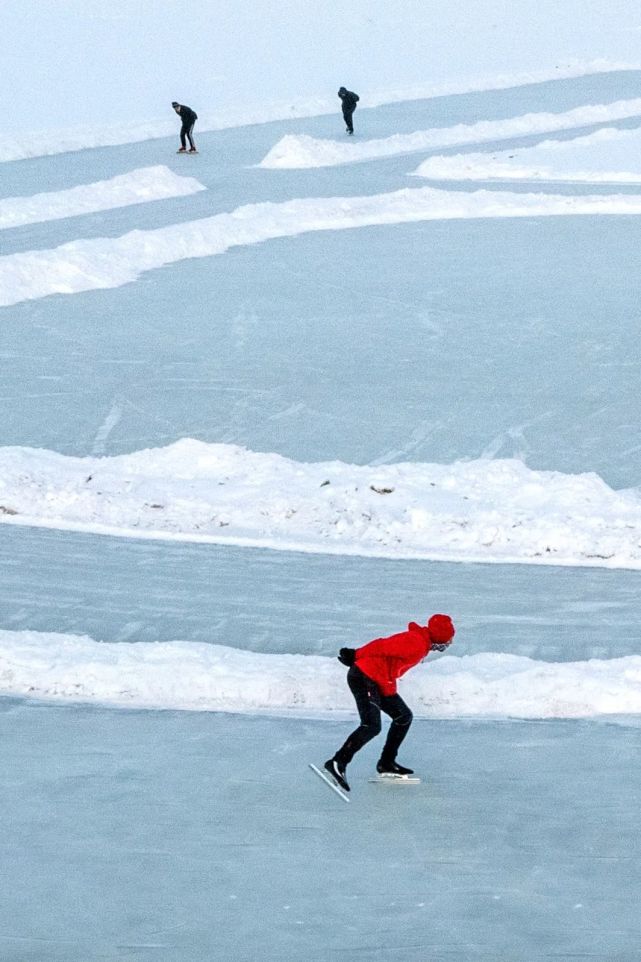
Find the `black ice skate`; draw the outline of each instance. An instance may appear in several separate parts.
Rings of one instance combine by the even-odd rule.
[[[377,772],[381,775],[404,776],[413,775],[414,771],[410,768],[400,765],[395,761],[390,762],[380,759],[377,764]]]
[[[345,791],[350,792],[350,787],[345,776],[345,767],[340,764],[334,757],[325,762],[324,768],[331,776],[338,785]]]

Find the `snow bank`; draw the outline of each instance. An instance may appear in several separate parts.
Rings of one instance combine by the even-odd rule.
[[[177,133],[176,120],[156,120],[145,123],[92,126],[29,132],[4,138],[0,146],[0,162],[14,161],[33,157],[53,155],[90,148],[114,146],[173,136]],[[596,59],[596,60],[569,62],[552,70],[532,71],[402,87],[398,89],[362,90],[362,106],[372,107],[400,101],[505,89],[526,85],[607,73],[641,69],[637,64]],[[269,122],[337,113],[337,98],[333,95],[257,104],[235,104],[223,109],[199,108],[198,133]]]
[[[521,180],[596,183],[637,184],[641,182],[641,130],[621,130],[606,127],[588,136],[566,141],[548,140],[534,147],[430,157],[414,171],[417,176],[441,180]]]
[[[532,113],[508,119],[480,121],[472,125],[460,124],[446,128],[437,128],[405,134],[396,134],[387,138],[367,141],[349,140],[342,142],[316,139],[306,135],[286,135],[269,152],[258,166],[271,169],[314,168],[375,159],[424,150],[468,144],[504,140],[606,123],[641,115],[641,98],[604,105],[587,105],[557,114],[548,112]]]
[[[465,561],[543,563],[641,568],[641,495],[635,490],[614,492],[595,474],[570,475],[529,469],[517,460],[479,460],[448,465],[409,463],[371,467],[332,462],[298,463],[274,454],[254,453],[237,446],[184,439],[168,447],[113,457],[70,458],[54,452],[18,447],[0,448],[0,521],[116,535],[198,541],[326,553]]]
[[[300,198],[281,203],[267,202],[241,206],[231,212],[151,230],[136,230],[116,238],[107,237],[72,241],[53,249],[18,253],[0,257],[0,307],[53,294],[67,294],[117,287],[135,280],[144,272],[186,259],[221,254],[230,248],[313,232],[444,219],[617,214],[641,214],[641,196],[621,195],[572,196],[484,191],[468,192],[445,191],[424,187],[370,196]]]
[[[84,636],[0,630],[0,693],[43,699],[103,703],[127,707],[285,714],[319,717],[334,712],[353,712],[353,701],[344,682],[345,669],[332,657],[252,653],[219,645],[179,641],[158,643],[103,643]],[[472,656],[432,656],[400,684],[417,717],[442,718],[475,717],[572,718],[641,713],[641,656],[567,663],[549,663],[511,654],[485,653]]]
[[[54,192],[45,192],[31,196],[23,196],[0,199],[0,229],[4,229],[102,211],[152,201],[190,195],[206,188],[195,179],[178,175],[165,166],[159,165],[135,170],[109,179]]]

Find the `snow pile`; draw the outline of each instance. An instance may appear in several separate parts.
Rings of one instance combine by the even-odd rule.
[[[16,253],[0,258],[0,307],[55,294],[67,294],[117,287],[136,280],[142,273],[190,258],[213,256],[235,247],[313,232],[435,220],[467,218],[641,214],[641,196],[623,194],[571,196],[553,194],[488,191],[445,191],[425,187],[367,196],[299,198],[281,203],[266,202],[241,206],[230,212],[150,230],[135,230],[116,238],[106,237],[71,241],[53,249]]]
[[[396,134],[386,138],[361,142],[349,140],[345,142],[321,140],[305,135],[286,135],[274,146],[260,163],[260,167],[272,169],[312,168],[330,166],[458,145],[504,140],[606,123],[641,115],[641,99],[636,98],[605,105],[587,105],[557,114],[548,112],[532,113],[502,120],[483,120],[471,125],[461,124],[446,128],[435,128],[407,134]]]
[[[221,711],[243,713],[271,712],[316,717],[333,712],[354,712],[353,701],[344,681],[345,669],[332,657],[252,653],[219,645],[179,641],[158,643],[103,643],[84,636],[0,630],[0,693],[45,699],[106,703],[127,707]],[[472,656],[432,656],[400,684],[417,717],[455,718],[469,716],[536,718],[568,718],[641,713],[641,656],[567,663],[550,663],[507,654],[485,653]]]
[[[426,178],[442,180],[517,180],[641,184],[641,130],[622,130],[606,128],[587,136],[567,141],[546,141],[534,147],[430,157],[417,168],[415,174]]]
[[[45,192],[28,197],[23,196],[0,199],[0,229],[4,229],[102,211],[152,201],[190,195],[206,188],[195,179],[178,175],[165,166],[160,165],[138,169],[109,179],[54,192]]]
[[[449,465],[410,463],[371,467],[332,462],[298,463],[274,454],[254,453],[237,446],[184,439],[167,447],[108,458],[76,458],[36,449],[9,447],[0,449],[0,521],[103,533],[370,556],[497,562],[523,562],[641,568],[641,497],[637,491],[613,491],[595,474],[568,475],[530,469],[517,460],[480,460]]]

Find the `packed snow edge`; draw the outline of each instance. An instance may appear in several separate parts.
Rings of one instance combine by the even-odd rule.
[[[519,460],[480,459],[447,465],[415,463],[363,466],[334,462],[300,463],[272,453],[257,453],[238,446],[184,439],[166,447],[111,457],[70,457],[49,451],[18,447],[0,448],[0,522],[124,536],[203,542],[311,552],[398,558],[641,568],[641,495],[637,489],[615,491],[594,473],[574,475],[530,469]]]
[[[181,641],[152,643],[98,642],[86,636],[0,630],[0,694],[56,701],[100,703],[129,708],[137,708],[283,714],[315,718],[354,712],[353,701],[344,681],[345,669],[331,656],[254,653],[221,645]],[[486,717],[501,718],[570,718],[641,714],[641,656],[574,662],[543,662],[523,656],[488,652],[469,656],[432,656],[400,684],[417,717],[432,718]]]

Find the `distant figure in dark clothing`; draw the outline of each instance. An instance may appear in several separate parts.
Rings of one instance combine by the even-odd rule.
[[[181,146],[177,153],[182,153],[187,152],[196,154],[197,150],[193,138],[193,130],[197,115],[190,107],[180,104],[176,102],[172,102],[172,106],[176,113],[180,116],[182,123],[180,134]],[[190,147],[188,152],[186,144],[188,138]]]
[[[360,97],[355,93],[347,90],[343,85],[338,91],[338,95],[342,102],[342,111],[348,134],[353,135],[354,132],[352,118]]]

